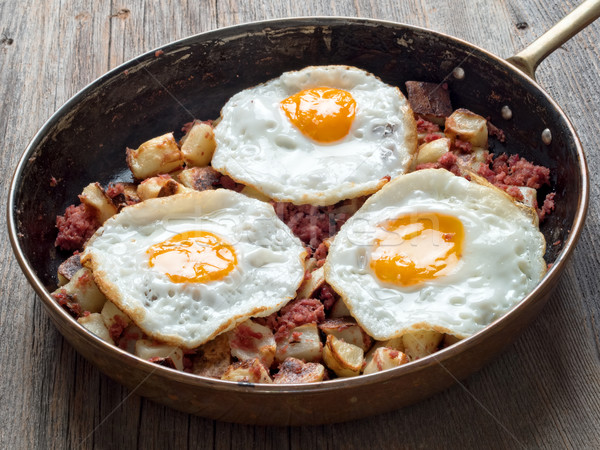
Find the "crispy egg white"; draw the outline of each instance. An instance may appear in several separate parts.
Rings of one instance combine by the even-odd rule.
[[[348,66],[311,66],[299,71],[286,72],[276,79],[240,92],[233,96],[222,109],[220,121],[215,128],[216,149],[211,166],[241,183],[252,186],[272,199],[300,204],[326,205],[375,192],[390,178],[407,171],[415,155],[417,143],[416,125],[410,105],[398,88],[386,84],[368,72]]]
[[[280,309],[295,293],[303,278],[305,251],[304,246],[276,216],[272,206],[229,190],[220,189],[213,191],[193,192],[149,200],[126,208],[106,222],[89,241],[82,256],[82,263],[92,270],[94,279],[103,293],[123,311],[148,335],[167,343],[192,349],[251,317],[266,316]]]
[[[426,169],[397,177],[368,199],[355,215],[344,224],[332,243],[324,268],[326,280],[341,296],[354,317],[371,336],[378,340],[387,340],[413,330],[433,330],[466,338],[500,317],[531,292],[545,274],[546,266],[544,259],[545,241],[534,220],[499,189],[470,182],[443,169]]]

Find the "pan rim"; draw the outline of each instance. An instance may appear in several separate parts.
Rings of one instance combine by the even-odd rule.
[[[589,201],[589,174],[585,155],[579,138],[571,122],[562,109],[539,84],[504,59],[478,46],[456,37],[422,27],[397,22],[376,19],[338,16],[301,16],[248,22],[214,29],[173,41],[137,56],[117,66],[86,85],[70,98],[47,119],[28,144],[16,167],[10,184],[7,208],[7,221],[10,244],[21,269],[45,307],[66,320],[65,326],[74,327],[77,334],[89,345],[102,352],[110,352],[136,370],[141,370],[148,376],[160,376],[192,386],[204,386],[215,390],[276,395],[292,394],[312,394],[333,389],[351,389],[361,386],[374,384],[401,377],[406,373],[417,372],[431,365],[439,364],[474,347],[482,339],[509,320],[523,308],[534,301],[543,301],[539,293],[559,275],[573,251],[583,229]],[[424,358],[390,370],[348,379],[340,378],[312,384],[271,385],[267,384],[242,384],[195,375],[160,366],[144,360],[102,340],[82,327],[62,308],[54,301],[37,275],[20,247],[16,221],[18,185],[28,161],[44,138],[56,123],[91,90],[107,82],[124,71],[144,64],[154,58],[157,51],[169,52],[190,43],[220,39],[223,34],[229,40],[260,32],[268,32],[269,28],[285,30],[291,29],[324,27],[349,24],[359,26],[384,26],[400,30],[405,29],[425,33],[478,52],[507,69],[513,77],[517,76],[519,84],[528,83],[534,86],[545,98],[565,122],[575,144],[581,180],[581,193],[570,233],[562,250],[545,276],[533,291],[501,317],[474,335]],[[57,320],[48,310],[52,319]]]

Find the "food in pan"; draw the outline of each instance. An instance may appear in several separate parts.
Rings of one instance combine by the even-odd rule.
[[[222,109],[221,119],[215,128],[216,150],[212,160],[212,167],[246,185],[251,186],[274,200],[298,204],[331,205],[342,200],[370,194],[378,190],[390,178],[408,171],[417,147],[415,121],[407,100],[397,87],[387,85],[373,75],[359,69],[345,66],[312,66],[299,71],[288,72],[271,81],[240,92],[232,97]]]
[[[270,383],[301,383],[374,373],[419,359],[475,333],[507,311],[531,291],[545,273],[544,240],[536,224],[553,210],[553,195],[549,190],[549,170],[516,156],[490,154],[488,139],[504,140],[503,134],[483,117],[468,110],[452,108],[447,86],[420,82],[407,82],[410,108],[397,88],[382,87],[374,76],[360,70],[346,67],[328,66],[284,74],[277,79],[234,96],[224,108],[220,123],[194,121],[184,126],[184,136],[178,143],[173,133],[164,134],[126,152],[135,183],[114,183],[105,188],[92,182],[58,220],[57,247],[75,252],[59,269],[60,285],[53,297],[85,327],[106,341],[152,362],[199,375],[241,382]],[[350,186],[336,177],[345,159],[327,166],[325,159],[358,149],[363,137],[377,134],[374,150],[365,150],[366,178]],[[376,120],[362,123],[365,88],[378,100],[365,108],[393,104],[397,114],[376,111],[365,115]],[[329,107],[345,109],[344,115],[319,128],[319,97]],[[242,163],[234,151],[237,141],[243,158],[258,154],[247,149],[259,144],[268,148],[271,156]],[[312,163],[296,152],[299,147],[316,157]],[[276,172],[273,176],[257,176],[260,166]],[[327,176],[312,178],[312,174],[329,166]],[[289,168],[308,171],[283,175],[278,171]],[[392,158],[380,158],[391,141]],[[313,105],[305,111],[300,107],[305,101]],[[418,150],[409,150],[413,137]],[[258,141],[244,142],[242,135]]]

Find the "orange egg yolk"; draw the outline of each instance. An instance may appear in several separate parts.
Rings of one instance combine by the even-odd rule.
[[[301,91],[283,100],[281,106],[289,120],[306,136],[320,143],[330,143],[341,139],[349,133],[355,116],[356,103],[350,92],[343,90],[325,87],[318,87]]]
[[[381,281],[403,286],[410,286],[441,277],[451,272],[458,263],[461,257],[464,235],[464,230],[462,222],[454,216],[437,213],[414,214],[402,215],[396,219],[388,221],[380,225],[384,232],[383,237],[376,240],[371,255],[370,267]]]
[[[178,234],[169,239],[151,246],[147,251],[149,258],[149,265],[167,275],[173,283],[186,283],[191,282],[204,283],[221,279],[234,269],[237,264],[237,258],[233,247],[213,233],[202,231],[191,231]]]

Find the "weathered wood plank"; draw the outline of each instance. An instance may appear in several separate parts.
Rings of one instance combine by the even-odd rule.
[[[600,306],[598,302],[600,261],[600,203],[599,160],[600,111],[597,93],[600,64],[600,23],[595,23],[548,58],[538,69],[538,79],[570,117],[586,149],[592,177],[590,210],[586,229],[555,294],[539,318],[505,354],[460,385],[409,408],[360,421],[329,426],[288,428],[252,427],[215,422],[176,412],[136,396],[107,378],[76,354],[53,327],[19,270],[6,238],[0,240],[0,276],[3,298],[0,303],[1,377],[0,448],[171,448],[349,448],[570,448],[600,448]],[[167,42],[217,27],[270,18],[313,15],[334,15],[368,17],[405,22],[454,35],[506,57],[522,48],[574,7],[577,1],[503,1],[463,0],[443,3],[432,0],[382,1],[355,0],[256,1],[216,0],[195,2],[50,0],[43,3],[29,1],[0,1],[0,120],[0,168],[10,175],[27,142],[52,112],[86,84],[116,65]],[[5,204],[9,178],[0,179],[0,198]]]

